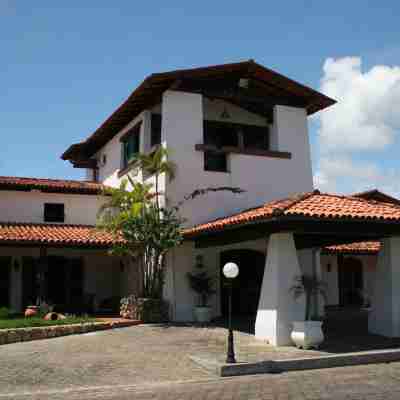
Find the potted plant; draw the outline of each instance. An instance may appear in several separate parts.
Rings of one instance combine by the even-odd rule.
[[[324,339],[322,328],[323,322],[320,317],[311,316],[312,310],[312,300],[314,296],[320,295],[325,298],[325,283],[312,276],[306,275],[301,275],[295,279],[295,283],[290,289],[293,293],[295,299],[305,295],[305,321],[293,321],[293,329],[291,334],[291,338],[297,347],[303,349],[318,348]]]
[[[194,314],[196,322],[205,323],[210,322],[211,318],[211,308],[208,304],[209,297],[215,293],[214,287],[214,280],[204,269],[201,256],[200,255],[197,259],[196,265],[197,271],[192,273],[187,273],[189,284],[192,290],[197,293],[198,297],[198,303],[194,309]]]

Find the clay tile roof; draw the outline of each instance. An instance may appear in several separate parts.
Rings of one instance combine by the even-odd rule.
[[[368,241],[364,242],[354,243],[349,244],[337,245],[325,247],[323,250],[323,253],[327,254],[376,254],[380,252],[381,245],[379,241]]]
[[[34,224],[28,223],[0,223],[0,244],[6,244],[10,245],[17,244],[27,244],[60,246],[87,247],[96,247],[105,248],[110,247],[113,243],[117,243],[120,241],[109,233],[105,231],[97,229],[93,226],[77,225]]]
[[[105,186],[99,183],[71,180],[46,179],[36,178],[16,177],[6,176],[0,176],[0,190],[14,190],[23,191],[38,190],[49,193],[61,193],[84,194],[96,195],[101,194]]]
[[[393,204],[363,199],[363,198],[322,193],[317,191],[306,193],[298,194],[286,199],[266,203],[259,207],[239,213],[229,217],[222,218],[203,224],[185,230],[185,235],[189,237],[204,233],[211,232],[221,231],[225,229],[256,222],[261,223],[280,219],[299,218],[310,220],[343,220],[358,221],[367,220],[400,222],[400,206]]]

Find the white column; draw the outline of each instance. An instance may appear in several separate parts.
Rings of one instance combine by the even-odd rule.
[[[371,305],[372,309],[369,316],[369,332],[382,335],[389,337],[400,337],[400,237],[392,237],[383,240],[381,250],[379,254],[375,276],[375,286],[373,292]]]
[[[321,250],[320,248],[313,249],[314,261],[314,270],[315,276],[318,280],[324,284],[323,291],[324,289],[326,296],[327,294],[327,288],[326,284],[323,280],[322,270],[321,265]],[[320,294],[316,296],[316,302],[314,310],[316,314],[320,317],[323,317],[325,314],[325,299],[323,295]]]
[[[292,322],[304,320],[305,307],[303,298],[295,300],[290,290],[295,281],[295,277],[301,275],[297,254],[293,237],[291,233],[279,233],[271,235],[269,239],[265,269],[257,314],[255,328],[255,334],[256,338],[266,340],[273,345],[278,346],[291,344],[290,334],[292,329]]]

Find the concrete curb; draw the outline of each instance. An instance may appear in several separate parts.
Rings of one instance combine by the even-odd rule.
[[[386,363],[400,361],[400,349],[389,349],[387,350],[382,350],[330,355],[325,356],[304,358],[281,360],[270,360],[251,363],[243,363],[229,364],[219,363],[216,361],[204,358],[191,356],[190,359],[202,367],[222,377],[236,376],[269,373],[275,373],[316,369],[321,369],[348,366],[371,364]]]

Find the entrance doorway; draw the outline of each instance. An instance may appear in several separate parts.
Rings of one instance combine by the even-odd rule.
[[[338,259],[338,271],[339,293],[339,299],[341,307],[356,306],[363,306],[363,269],[362,262],[356,258],[339,256]]]
[[[64,312],[78,312],[82,311],[83,303],[83,284],[84,280],[83,273],[83,263],[81,258],[69,258],[58,256],[48,256],[45,263],[46,266],[44,272],[44,295],[48,302],[56,306],[57,311]],[[36,303],[39,293],[39,275],[41,268],[40,258],[23,257],[23,307]]]
[[[0,307],[9,307],[10,303],[10,286],[11,264],[11,257],[0,257]]]
[[[228,291],[229,289],[227,280],[222,272],[223,266],[228,262],[235,262],[239,267],[239,276],[233,280],[232,313],[236,315],[255,315],[257,311],[264,271],[265,263],[265,256],[262,252],[246,249],[230,250],[222,252],[220,257],[221,307],[222,315],[225,316],[228,314]]]

